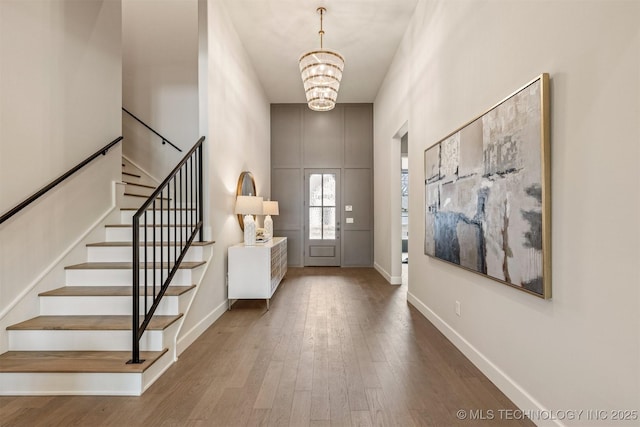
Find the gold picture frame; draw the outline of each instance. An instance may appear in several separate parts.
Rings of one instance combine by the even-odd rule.
[[[551,299],[551,234],[550,111],[549,74],[543,73],[486,111],[426,149],[424,153],[425,189],[425,230],[424,253],[429,256],[458,266],[544,299]]]
[[[255,180],[253,174],[249,171],[243,171],[239,176],[236,189],[236,197],[241,195],[248,196],[256,196],[256,187]],[[244,231],[244,219],[243,215],[237,214],[238,223],[242,231]]]

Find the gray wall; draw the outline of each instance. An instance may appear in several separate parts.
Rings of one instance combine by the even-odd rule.
[[[341,168],[342,204],[340,208],[342,266],[372,266],[373,259],[373,104],[339,104],[330,112],[315,112],[309,109],[306,104],[271,104],[271,197],[279,202],[280,216],[274,216],[274,235],[288,237],[288,260],[290,266],[303,266],[304,218],[303,205],[305,168]],[[355,219],[353,224],[345,224],[344,205],[352,205],[354,210],[347,215]]]

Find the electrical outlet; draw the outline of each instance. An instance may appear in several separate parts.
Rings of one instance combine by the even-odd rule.
[[[461,305],[459,301],[455,301],[455,312],[457,316],[461,316]]]

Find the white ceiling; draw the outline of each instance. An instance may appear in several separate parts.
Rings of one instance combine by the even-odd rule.
[[[341,103],[373,102],[376,95],[416,6],[418,0],[223,0],[236,29],[252,62],[270,103],[306,103],[298,66],[298,59],[303,52],[319,47],[319,15],[315,10],[321,5],[327,9],[324,19],[324,47],[336,50],[345,57],[345,68],[337,101]]]

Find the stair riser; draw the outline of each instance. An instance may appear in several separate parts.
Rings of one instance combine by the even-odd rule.
[[[142,195],[149,196],[155,191],[155,189],[151,189],[149,188],[136,185],[126,184],[125,187],[125,193],[129,193]],[[132,182],[134,181],[130,181],[128,182]]]
[[[147,201],[148,196],[144,197],[138,197],[130,195],[118,194],[117,199],[117,204],[119,208],[138,208]],[[175,200],[172,195],[168,198],[166,192],[163,196],[164,199],[161,205],[159,199],[156,203],[156,209],[167,209],[176,205]],[[146,193],[139,191],[131,186],[127,186],[124,190],[128,193],[135,194],[146,195]],[[186,199],[185,201],[180,200],[177,204],[178,207],[187,207]]]
[[[131,297],[117,296],[47,296],[45,297],[40,297],[40,315],[47,315],[131,315],[132,311],[132,302]],[[177,315],[184,312],[188,303],[187,293],[180,296],[164,296],[155,312],[156,315]],[[144,297],[140,297],[140,309],[144,311]],[[147,297],[147,306],[150,307],[153,302],[153,298]]]
[[[132,332],[128,330],[84,330],[80,331],[76,330],[8,330],[10,351],[130,351],[132,344]],[[164,348],[163,344],[163,331],[145,331],[140,342],[140,351],[160,351]]]
[[[87,262],[130,262],[132,259],[132,247],[88,247],[88,253]],[[172,245],[171,247],[147,247],[146,253],[148,262],[152,264],[154,253],[156,262],[159,263],[162,255],[162,261],[166,262],[168,259],[173,262],[176,258],[176,251]],[[203,261],[203,251],[201,246],[197,247],[191,246],[182,261]],[[141,262],[144,261],[145,251],[144,246],[139,250]],[[180,248],[178,245],[177,252],[177,256],[180,257]]]
[[[117,206],[120,208],[139,208],[144,203],[145,203],[151,193],[147,194],[143,191],[139,191],[137,188],[135,189],[130,186],[125,186],[127,187],[123,190],[128,193],[142,195],[146,197],[139,197],[131,195],[119,194],[117,196]],[[166,209],[170,206],[174,206],[175,203],[172,197],[168,197],[164,194],[162,204],[159,199],[156,202],[156,209]],[[183,203],[178,203],[179,208]]]
[[[139,396],[170,366],[174,363],[172,352],[167,351],[142,373],[60,373],[56,372],[38,373],[0,373],[0,396],[33,395],[92,395],[115,396]]]
[[[142,392],[143,373],[57,373],[0,373],[0,395],[8,396],[23,395],[94,395],[117,396],[139,396]]]
[[[66,270],[66,284],[69,286],[131,286],[132,282],[132,274],[131,270],[79,270]],[[176,273],[171,283],[173,285],[193,285],[193,273],[192,269],[179,269]],[[147,282],[150,286],[154,283],[153,276],[153,270],[147,271]],[[156,270],[155,281],[156,285],[161,284],[160,279],[160,270]],[[144,270],[140,270],[140,277],[141,283],[144,283]],[[162,276],[165,280],[167,276],[167,270],[162,271]]]
[[[172,242],[177,240],[179,243],[182,234],[182,241],[186,242],[188,235],[187,227],[178,227],[177,232],[174,227],[146,227],[146,240],[150,242],[154,240],[153,230],[155,229],[155,241],[167,240]],[[106,227],[106,242],[128,242],[132,241],[132,227]],[[140,240],[145,241],[145,227],[140,227]]]
[[[173,224],[177,222],[182,223],[190,222],[191,223],[195,222],[196,213],[191,211],[175,211],[175,218],[174,215],[174,211],[160,210],[159,209],[154,212],[150,211],[146,212],[147,221],[150,225],[153,221],[154,216],[157,224],[161,222],[165,224],[169,223]],[[135,211],[128,211],[121,211],[121,224],[131,224]],[[144,215],[141,219],[141,223],[144,219]]]

